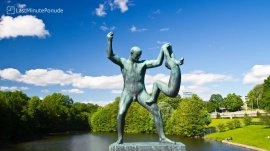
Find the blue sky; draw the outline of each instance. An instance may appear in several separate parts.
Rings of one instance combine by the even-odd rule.
[[[181,66],[182,76],[182,82],[179,94],[186,92],[196,93],[206,101],[213,94],[219,93],[224,97],[230,93],[235,93],[244,97],[256,84],[262,83],[265,78],[270,75],[270,28],[270,1],[266,0],[177,0],[166,1],[162,0],[104,0],[88,1],[80,0],[67,2],[62,0],[54,1],[41,0],[37,2],[33,0],[1,0],[0,5],[0,53],[0,90],[5,91],[21,90],[30,96],[38,96],[42,98],[49,94],[56,92],[67,94],[76,101],[104,104],[114,100],[120,93],[123,85],[120,69],[106,58],[106,34],[110,31],[114,32],[113,48],[115,53],[124,58],[129,57],[131,47],[137,45],[143,50],[142,59],[155,59],[158,55],[161,45],[166,42],[170,42],[177,58],[185,57],[185,64]],[[147,90],[151,92],[152,83],[156,80],[168,81],[170,71],[163,65],[157,68],[148,70],[145,81]]]

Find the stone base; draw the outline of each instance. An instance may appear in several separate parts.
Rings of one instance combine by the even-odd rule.
[[[175,144],[166,143],[152,142],[132,142],[134,143],[130,143],[116,144],[115,143],[110,145],[109,147],[109,151],[186,151],[185,146],[183,143],[178,142]]]

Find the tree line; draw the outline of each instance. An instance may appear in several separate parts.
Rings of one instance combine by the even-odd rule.
[[[76,102],[76,104],[69,96],[58,93],[54,93],[45,97],[42,101],[38,96],[30,97],[20,91],[8,92],[10,91],[0,91],[0,142],[24,140],[29,139],[37,138],[43,135],[50,133],[57,133],[71,131],[89,131],[90,129],[88,122],[88,118],[95,112],[96,112],[99,107],[100,106],[89,103],[88,104]]]
[[[20,91],[0,91],[0,142],[7,141],[15,141],[23,139],[33,139],[51,133],[55,133],[71,131],[82,131],[105,132],[115,132],[117,127],[116,119],[117,119],[118,106],[120,98],[118,97],[111,103],[102,107],[95,104],[75,102],[69,96],[59,93],[55,93],[48,95],[42,100],[38,96],[30,97]],[[181,135],[191,137],[199,137],[204,135],[205,128],[211,121],[209,112],[218,111],[223,107],[230,111],[236,111],[240,110],[243,103],[241,96],[234,93],[230,93],[224,98],[219,94],[213,94],[207,102],[204,102],[198,95],[194,94],[190,97],[182,99],[180,95],[175,98],[170,98],[161,93],[158,99],[158,104],[162,112],[164,127],[167,134]],[[136,102],[133,102],[128,111],[126,119],[125,132],[130,133],[155,133],[154,119],[150,113]],[[261,84],[256,86],[249,92],[247,96],[249,100],[248,104],[261,109],[270,110],[270,76]]]
[[[256,85],[253,89],[248,92],[247,96],[244,96],[247,102],[247,106],[251,109],[264,109],[262,110],[270,111],[270,75],[267,79],[266,78],[262,84],[260,84]],[[243,106],[243,102],[240,95],[237,95],[234,93],[230,94],[229,94],[224,98],[219,94],[214,94],[212,95],[207,103],[207,108],[208,112],[220,111],[223,107],[229,111],[236,111],[241,110],[241,106]]]
[[[166,134],[171,134],[192,137],[200,137],[204,135],[205,129],[208,124],[210,124],[211,120],[210,115],[207,110],[206,105],[203,100],[196,95],[192,95],[192,97],[188,98],[182,98],[179,96],[175,98],[170,98],[161,93],[158,99],[158,104],[162,113],[164,126]],[[152,114],[136,102],[132,103],[128,111],[126,118],[125,133],[155,133],[156,131],[154,124],[154,120]],[[92,116],[90,123],[91,127],[94,132],[101,132],[99,131],[108,132],[116,132],[117,125],[116,121],[118,109],[119,99],[121,98],[117,97],[114,102],[103,107],[98,109]]]

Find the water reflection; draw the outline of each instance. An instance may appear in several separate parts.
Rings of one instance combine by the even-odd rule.
[[[51,136],[41,140],[34,141],[12,145],[11,145],[6,148],[0,148],[1,151],[108,151],[109,145],[116,141],[117,137],[115,133],[98,133],[94,134],[86,133],[81,134],[71,135]],[[185,144],[187,151],[248,151],[248,149],[241,148],[224,144],[218,142],[205,140],[203,139],[182,138],[178,136],[167,136],[173,140],[179,141]],[[156,134],[125,134],[125,142],[149,142],[158,141],[158,138]]]

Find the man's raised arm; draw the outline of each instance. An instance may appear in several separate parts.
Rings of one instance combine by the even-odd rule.
[[[161,65],[164,59],[164,54],[162,48],[161,49],[159,55],[156,60],[147,60],[146,62],[147,68],[151,68],[156,67]]]
[[[122,65],[121,60],[121,58],[114,54],[112,48],[113,33],[114,32],[109,32],[107,35],[107,58],[109,59],[116,64],[121,65]]]

